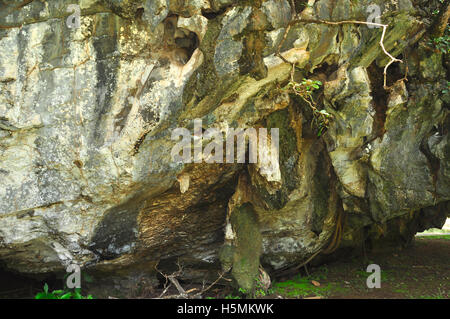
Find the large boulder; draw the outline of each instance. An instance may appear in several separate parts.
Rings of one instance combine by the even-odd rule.
[[[448,56],[429,46],[425,31],[431,26],[438,1],[340,1],[311,0],[295,9],[306,22],[291,23],[294,14],[289,1],[209,1],[79,0],[80,26],[75,25],[73,0],[23,2],[16,0],[0,5],[0,262],[6,269],[30,275],[60,273],[72,262],[101,275],[125,279],[141,275],[156,276],[156,268],[168,272],[183,264],[183,278],[195,280],[213,279],[219,269],[228,270],[242,288],[251,289],[262,265],[270,274],[292,268],[313,256],[343,247],[358,247],[369,238],[374,240],[385,236],[399,242],[398,233],[408,242],[423,225],[440,227],[449,211],[450,189],[448,91],[445,93]],[[279,128],[279,162],[271,167],[258,163],[186,163],[173,161],[174,129],[184,128],[194,133],[195,119],[201,119],[201,132],[213,128],[225,133],[232,128]],[[324,86],[313,95],[318,108],[333,116],[324,134],[318,134],[314,114],[304,99],[283,89],[291,79],[292,66],[287,60],[296,64],[293,80],[301,82],[303,78],[320,80]],[[316,21],[368,20],[367,6],[378,3],[382,22],[389,25],[384,40],[385,49],[404,61],[390,65],[387,72],[388,89],[383,88],[383,69],[389,60],[379,44],[382,29],[360,24],[332,25]]]

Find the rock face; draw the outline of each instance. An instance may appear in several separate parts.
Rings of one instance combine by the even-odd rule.
[[[442,225],[449,213],[450,185],[449,96],[446,92],[448,56],[430,45],[426,35],[440,1],[295,1],[295,10],[287,0],[248,1],[216,0],[87,0],[15,1],[0,2],[0,263],[7,269],[28,274],[59,273],[73,262],[95,272],[125,278],[143,274],[153,277],[156,268],[169,272],[178,262],[184,266],[184,277],[197,280],[215,277],[220,267],[230,272],[242,288],[252,289],[260,264],[271,274],[293,267],[314,255],[368,244],[407,243],[420,228]],[[171,151],[178,141],[172,138],[173,129],[184,128],[194,133],[194,119],[202,119],[202,129],[216,128],[225,134],[231,128],[279,128],[279,165],[265,167],[263,163],[180,163],[172,160]],[[313,113],[305,101],[283,89],[291,77],[292,66],[286,60],[296,64],[294,79],[299,82],[304,78],[322,81],[323,86],[313,94],[317,106],[333,116],[324,135],[318,136]],[[387,68],[388,89],[383,88],[383,67],[390,61],[379,45],[382,29],[360,24],[329,25],[316,20],[339,21],[348,20],[369,21],[368,5],[379,4],[382,23],[389,24],[383,44],[388,52],[402,61]],[[291,22],[295,15],[310,22]],[[77,7],[81,15],[77,25]],[[278,48],[284,58],[277,57]]]

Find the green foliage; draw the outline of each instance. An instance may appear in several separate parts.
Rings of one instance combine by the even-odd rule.
[[[331,283],[325,284],[320,285],[322,286],[317,287],[312,284],[310,280],[317,280],[317,277],[307,276],[309,277],[302,277],[299,275],[291,280],[286,281],[282,282],[274,283],[273,288],[274,293],[293,298],[313,296],[320,296],[324,297],[328,295],[334,291],[342,290],[345,289]]]
[[[438,289],[437,293],[430,295],[425,295],[419,296],[419,299],[447,299],[446,296],[445,290],[442,290],[441,287],[438,287]]]
[[[55,290],[51,292],[49,292],[47,283],[46,283],[43,288],[43,292],[38,292],[40,293],[36,294],[35,299],[93,299],[92,295],[84,296],[82,296],[81,291],[81,289],[77,288],[71,291],[69,290]]]
[[[314,80],[303,78],[303,80],[299,83],[292,81],[291,80],[288,84],[288,89],[292,90],[297,94],[305,98],[310,98],[313,91],[319,89],[323,82]]]
[[[239,288],[239,292],[243,294],[247,294],[248,293],[246,289],[242,288]]]
[[[450,92],[450,83],[448,80],[447,83],[447,87],[444,89],[442,91],[443,94],[446,94]]]
[[[259,297],[265,297],[268,292],[264,289],[264,285],[260,279],[258,278],[257,277],[256,282],[254,294],[254,297],[258,298]]]
[[[292,80],[290,81],[285,89],[286,90],[295,94],[296,95],[301,97],[310,107],[313,113],[313,123],[317,124],[318,131],[317,135],[320,137],[329,126],[332,115],[325,110],[319,110],[317,107],[312,95],[314,91],[320,89],[322,82],[320,81],[303,78],[303,80],[299,83]]]
[[[422,239],[441,239],[450,240],[450,235],[430,235],[428,236],[418,236],[415,238]]]
[[[333,293],[346,291],[344,290],[348,289],[334,283],[322,283],[327,279],[328,275],[328,269],[326,266],[322,266],[309,276],[302,277],[301,275],[298,275],[292,279],[287,281],[279,282],[273,284],[273,290],[270,292],[293,298],[315,296],[319,296],[324,297],[328,296]],[[312,282],[313,280],[321,282],[321,285],[317,287]]]
[[[389,280],[390,280],[390,275],[391,271],[389,271],[381,270],[380,276],[381,282],[385,282]],[[372,274],[371,272],[367,272],[364,270],[359,270],[358,272],[357,270],[357,275],[360,277],[366,278]],[[369,263],[374,263],[371,261],[369,261]]]
[[[439,37],[431,39],[428,43],[430,45],[434,47],[444,54],[446,54],[450,52],[450,26],[447,26],[445,33],[442,37]]]
[[[238,296],[234,296],[230,294],[226,296],[225,295],[225,299],[240,299],[242,298]]]

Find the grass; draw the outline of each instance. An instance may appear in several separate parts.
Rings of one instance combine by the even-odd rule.
[[[444,291],[443,292],[439,286],[437,293],[432,295],[427,295],[419,296],[419,299],[447,299],[445,294]]]
[[[381,270],[381,282],[386,282],[390,279],[390,275],[389,272],[391,271]],[[365,279],[372,274],[372,272],[368,272],[361,270],[359,270],[356,272],[358,277],[362,277]]]
[[[325,266],[321,266],[315,273],[310,276],[306,276],[296,275],[293,279],[285,281],[279,282],[275,282],[272,289],[271,293],[276,294],[282,295],[291,298],[300,298],[316,296],[317,297],[326,297],[333,293],[345,291],[346,288],[337,285],[333,283],[323,284],[317,287],[312,282],[313,280],[319,282],[327,279],[328,273],[328,268]]]
[[[415,238],[422,239],[441,239],[450,240],[450,235],[431,235],[429,236],[418,236]]]

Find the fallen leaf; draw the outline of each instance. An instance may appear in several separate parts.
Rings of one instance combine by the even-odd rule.
[[[319,287],[321,284],[318,282],[314,280],[311,281],[311,282],[314,286]]]

